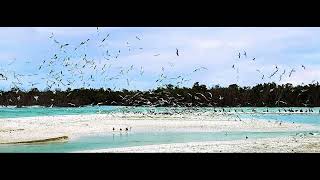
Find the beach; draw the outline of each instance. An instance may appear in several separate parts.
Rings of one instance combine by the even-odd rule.
[[[78,151],[84,153],[320,153],[320,136],[317,137],[287,137],[271,138],[257,139],[251,140],[249,139],[245,140],[223,141],[201,142],[178,143],[155,145],[138,146],[134,147],[116,148],[95,150],[85,151]]]
[[[46,116],[15,118],[7,118],[1,119],[0,136],[0,143],[3,144],[17,143],[26,141],[39,141],[52,138],[67,137],[70,141],[84,136],[99,135],[109,135],[116,132],[125,132],[126,128],[131,132],[135,133],[140,132],[226,132],[238,131],[259,132],[271,132],[294,131],[316,130],[317,128],[311,125],[295,123],[282,122],[250,119],[240,119],[223,115],[201,114],[203,115],[189,114],[165,115],[146,115],[131,113],[115,113],[111,114],[70,115]]]
[[[228,153],[278,153],[290,153],[294,152],[297,153],[320,152],[320,137],[306,137],[300,138],[292,137],[288,137],[284,138],[283,137],[279,138],[271,138],[252,140],[219,141],[209,142],[202,142],[180,143],[167,144],[157,145],[152,145],[132,147],[120,148],[107,149],[87,151],[82,152],[95,152],[100,153],[104,152],[119,153],[158,153],[156,152],[163,153],[219,153],[223,152]]]

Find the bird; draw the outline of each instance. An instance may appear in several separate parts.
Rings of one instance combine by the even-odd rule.
[[[301,65],[304,70],[307,68],[303,65]]]
[[[192,72],[200,71],[199,70],[203,69],[208,70],[208,69],[204,67],[201,67],[196,69]]]
[[[247,54],[245,50],[244,53],[244,55],[247,59]]]
[[[153,56],[159,56],[161,54],[156,54]]]
[[[39,96],[34,96],[34,98],[37,102],[39,97]]]
[[[62,49],[64,47],[68,46],[70,44],[64,44],[59,47]]]
[[[8,64],[9,66],[13,64],[16,60],[16,58],[13,58],[15,59]]]
[[[255,61],[256,58],[251,59],[254,61]]]
[[[1,76],[2,80],[7,80],[8,78],[1,73],[0,74],[0,78]]]
[[[136,38],[136,39],[141,40],[137,35]]]
[[[272,73],[269,77],[270,78],[275,75],[278,71],[279,70],[277,66],[276,67],[276,71]]]
[[[241,56],[241,53],[239,52],[238,57],[240,60]]]
[[[282,79],[282,76],[285,74],[286,70],[285,69],[281,75],[280,74],[279,81],[283,80]]]
[[[289,74],[289,77],[291,77],[292,73],[296,71],[293,69],[292,69]]]
[[[144,71],[142,66],[141,65],[140,74],[141,75],[143,75]]]
[[[176,47],[176,55],[179,56],[179,51]]]
[[[68,103],[68,105],[75,106],[76,106],[76,105],[72,103]]]

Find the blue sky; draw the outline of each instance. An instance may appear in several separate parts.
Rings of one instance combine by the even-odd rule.
[[[28,90],[33,83],[40,83],[33,86],[44,90],[49,79],[53,80],[51,75],[62,71],[63,75],[61,82],[74,81],[70,88],[86,87],[120,89],[148,89],[168,83],[177,84],[178,80],[173,79],[180,76],[184,78],[183,86],[191,86],[195,81],[205,84],[209,87],[219,84],[223,86],[234,83],[251,86],[259,83],[268,82],[300,84],[320,80],[320,28],[273,28],[269,27],[263,28],[246,28],[182,27],[171,28],[159,27],[141,27],[137,28],[113,27],[104,28],[99,27],[98,32],[96,27],[63,27],[45,28],[37,27],[9,28],[0,27],[0,73],[7,76],[8,80],[0,80],[0,89],[7,89],[14,86],[14,73],[28,76],[20,76],[21,87]],[[50,67],[44,65],[42,69],[38,70],[40,64],[44,61],[49,62],[57,53],[58,60]],[[84,53],[88,61],[95,61],[92,66],[97,65],[95,70],[87,65],[82,69]],[[87,44],[81,46],[74,52],[74,48],[87,39],[90,39]],[[62,66],[63,59],[70,57],[69,66]],[[277,66],[279,70],[274,77],[268,78]],[[85,84],[80,80],[80,70],[82,71]],[[105,64],[108,70],[102,75],[102,68]],[[291,69],[296,69],[289,79],[288,75]],[[59,47],[63,44],[70,44],[61,50]],[[121,52],[118,58],[111,58],[116,56],[119,49]],[[111,56],[104,59],[107,50]],[[193,72],[196,68],[206,67],[198,71]],[[280,82],[278,78],[286,70]],[[156,82],[158,78],[163,78],[163,82]],[[118,79],[108,80],[109,78],[117,76]],[[179,56],[175,55],[177,47],[179,51]],[[245,50],[247,54],[247,59],[243,54]],[[102,43],[108,33],[109,37]],[[238,58],[239,51],[243,57]],[[53,39],[57,40],[60,44],[55,43]],[[301,68],[302,63],[307,69]],[[54,37],[50,39],[52,32]],[[66,86],[60,86],[63,90]],[[261,79],[263,73],[265,78]],[[91,74],[94,81],[90,79]],[[261,75],[257,70],[262,71]],[[52,69],[52,74],[48,75]]]

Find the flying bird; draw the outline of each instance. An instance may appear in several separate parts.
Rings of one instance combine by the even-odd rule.
[[[199,70],[203,69],[208,70],[208,69],[204,67],[201,67],[196,69],[192,72],[200,71]]]
[[[276,71],[272,73],[269,77],[270,78],[275,75],[278,71],[279,70],[277,66],[276,67]]]
[[[1,80],[7,80],[7,77],[0,73],[0,77],[4,79]]]
[[[292,69],[289,74],[289,77],[291,77],[292,73],[296,71],[293,69]]]
[[[244,55],[247,59],[247,54],[245,50],[244,53]]]
[[[179,56],[179,51],[176,47],[176,55]]]
[[[107,36],[100,42],[104,42],[109,36],[109,34],[107,34]]]

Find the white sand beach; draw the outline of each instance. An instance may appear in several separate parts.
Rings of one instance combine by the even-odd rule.
[[[192,115],[188,114],[184,115],[146,115],[130,113],[115,113],[113,114],[74,115],[58,116],[32,117],[16,118],[11,118],[1,119],[0,134],[0,143],[12,143],[24,141],[31,141],[66,136],[70,139],[74,139],[83,136],[113,133],[113,128],[118,132],[120,128],[124,131],[127,128],[134,132],[180,131],[187,132],[213,132],[246,131],[262,131],[266,132],[283,131],[289,131],[312,130],[317,129],[310,125],[294,123],[290,123],[249,119],[239,119],[223,115],[208,115],[204,114],[200,115]]]
[[[182,143],[165,144],[155,145],[149,145],[132,147],[118,148],[105,149],[86,151],[78,151],[84,153],[320,153],[320,137],[284,137],[274,138],[254,139],[227,141],[198,142]]]

